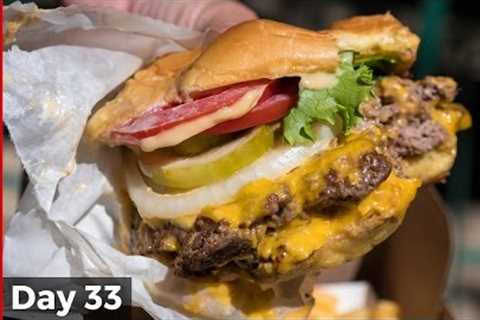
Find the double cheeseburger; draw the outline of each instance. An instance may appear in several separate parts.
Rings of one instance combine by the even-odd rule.
[[[306,272],[337,266],[366,253],[396,230],[421,184],[444,179],[452,166],[456,153],[456,131],[470,127],[469,113],[454,101],[458,85],[448,77],[429,77],[414,81],[408,72],[416,58],[419,38],[390,14],[356,17],[335,23],[329,29],[316,32],[268,20],[249,21],[231,28],[203,49],[174,53],[161,57],[133,76],[115,98],[101,107],[89,121],[87,134],[111,147],[123,147],[125,188],[133,204],[130,219],[124,220],[129,234],[124,240],[124,248],[132,254],[152,257],[170,266],[177,275],[188,278],[221,279],[246,278],[265,284],[288,279]]]

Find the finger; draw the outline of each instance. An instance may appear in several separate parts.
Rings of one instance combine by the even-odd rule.
[[[256,14],[251,10],[240,3],[230,0],[168,0],[106,0],[102,1],[94,0],[63,0],[66,5],[74,4],[99,8],[109,8],[124,11],[128,11],[137,14],[163,20],[180,26],[202,31],[208,30],[216,32],[221,32],[233,25],[237,24],[241,22],[258,18]]]
[[[210,29],[218,32],[222,32],[232,26],[245,21],[252,20],[257,18],[256,14],[251,10],[245,6],[235,1],[210,1],[209,5],[204,8],[201,12],[197,12],[197,16],[191,18],[194,19],[192,28],[199,30],[205,30]]]
[[[64,6],[75,5],[86,6],[90,7],[99,8],[107,8],[116,10],[121,11],[130,11],[130,9],[132,2],[131,0],[105,0],[101,1],[95,0],[63,0]]]
[[[231,26],[247,20],[251,20],[257,18],[254,12],[237,1],[227,0],[162,0],[121,0],[122,4],[118,6],[129,9],[127,10],[136,14],[143,15],[175,24],[180,26],[202,31],[210,29],[220,32]],[[91,2],[91,0],[79,0]]]

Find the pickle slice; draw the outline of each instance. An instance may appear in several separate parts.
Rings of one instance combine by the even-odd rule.
[[[197,155],[219,145],[223,144],[232,139],[232,135],[210,135],[200,134],[190,138],[175,146],[171,147],[174,153],[183,156],[192,156]]]
[[[142,170],[150,179],[150,181],[162,187],[178,189],[190,189],[213,183],[226,178],[230,176],[240,169],[250,164],[267,152],[274,145],[274,129],[269,126],[262,126],[256,128],[246,135],[226,144],[196,156],[174,161],[143,161],[140,157],[140,166]]]

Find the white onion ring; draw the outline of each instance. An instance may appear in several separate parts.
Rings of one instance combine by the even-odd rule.
[[[240,188],[250,182],[263,178],[274,179],[286,173],[299,166],[310,157],[327,149],[335,136],[333,131],[329,126],[321,125],[316,128],[318,138],[313,144],[293,146],[285,145],[273,149],[254,162],[223,181],[194,189],[187,192],[174,194],[161,194],[154,191],[146,184],[141,175],[134,159],[129,159],[126,177],[128,194],[135,204],[141,217],[146,220],[153,219],[171,219],[192,214],[198,214],[204,207],[224,204],[233,198]]]

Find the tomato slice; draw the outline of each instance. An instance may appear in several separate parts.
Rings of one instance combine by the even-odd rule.
[[[256,105],[252,110],[242,117],[221,123],[207,130],[206,133],[213,134],[224,134],[238,131],[260,125],[274,122],[279,120],[288,114],[289,110],[298,102],[298,86],[299,78],[282,78],[277,80],[272,81],[266,89]]]
[[[137,140],[152,136],[183,123],[212,113],[226,106],[232,105],[234,103],[250,90],[270,82],[270,80],[263,79],[257,81],[241,83],[229,87],[220,92],[220,88],[208,92],[209,95],[204,94],[197,94],[198,99],[192,101],[177,105],[158,106],[151,109],[140,116],[117,128],[112,131],[112,136],[119,142],[133,143]]]

